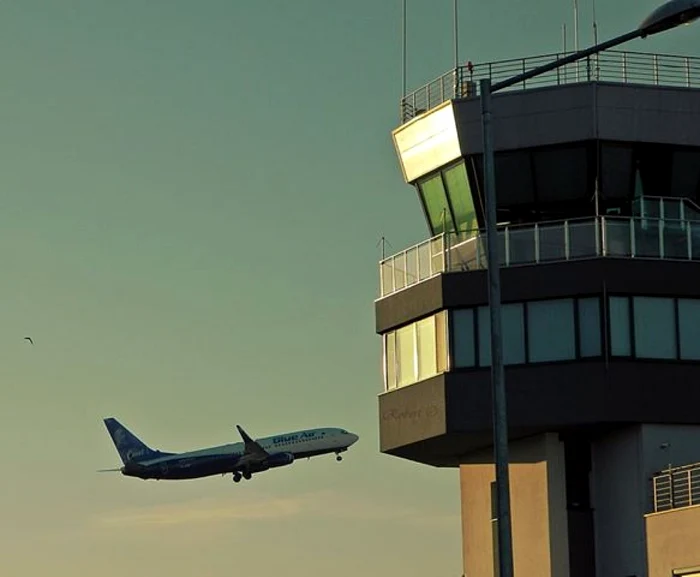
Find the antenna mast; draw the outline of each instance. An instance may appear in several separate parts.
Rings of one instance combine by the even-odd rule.
[[[402,0],[402,97],[406,97],[406,0]]]

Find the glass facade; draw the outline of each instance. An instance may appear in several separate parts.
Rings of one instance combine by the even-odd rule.
[[[502,308],[503,352],[504,365],[510,366],[601,358],[606,354],[615,357],[684,361],[700,361],[700,299],[615,295],[608,297],[605,305],[599,297],[567,298],[504,304]],[[489,308],[481,306],[441,312],[384,335],[385,385],[387,390],[411,384],[450,370],[488,368],[491,362]]]
[[[503,355],[505,365],[574,360],[580,358],[602,356],[602,334],[600,318],[600,299],[596,297],[578,299],[574,298],[504,304],[502,308]],[[449,333],[450,337],[452,368],[490,367],[490,320],[488,307],[451,310]]]
[[[580,339],[579,344],[580,349],[579,351],[581,358],[601,356],[602,352],[600,312],[600,299],[596,298],[582,298],[578,300],[578,322]]]
[[[525,362],[524,306],[521,302],[512,304],[503,304],[502,310],[503,358],[504,365],[521,364]],[[489,307],[478,307],[478,334],[479,356],[479,366],[490,366],[491,361],[490,324],[490,316]]]
[[[418,190],[428,221],[431,230],[431,234],[435,235],[445,232],[456,232],[475,231],[478,227],[472,192],[464,160],[430,175],[418,181]]]
[[[541,362],[565,360],[576,358],[576,343],[573,299],[561,299],[553,301],[542,301],[528,303],[528,336],[529,358],[530,362]]]
[[[670,298],[640,297],[633,297],[634,323],[633,321],[634,333],[635,357],[654,358],[675,359],[677,355],[677,341],[676,337],[674,299]]]
[[[426,379],[446,370],[447,365],[446,344],[446,324],[444,320],[445,313],[441,312],[436,315],[425,318],[384,335],[384,357],[385,389],[389,390],[408,385]]]
[[[448,205],[444,187],[441,175],[437,174],[418,184],[419,189],[431,230],[431,234],[435,235],[454,230],[454,225],[451,211]]]
[[[678,309],[680,357],[681,360],[700,360],[700,300],[692,299],[678,299]]]
[[[642,359],[664,359],[678,361],[700,361],[700,299],[691,299],[664,297],[630,296],[613,296],[609,298],[611,351],[612,356],[624,356]]]
[[[626,297],[616,297],[614,296],[609,299],[610,348],[612,356],[630,356],[632,352],[630,329],[630,312],[629,299]]]

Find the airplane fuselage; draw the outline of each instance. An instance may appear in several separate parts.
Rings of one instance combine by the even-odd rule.
[[[319,428],[289,433],[258,439],[257,443],[270,455],[262,462],[248,460],[243,442],[229,444],[181,453],[166,453],[157,451],[144,460],[138,459],[127,462],[121,469],[123,475],[142,479],[173,480],[193,479],[216,475],[232,474],[248,476],[262,471],[292,464],[295,460],[333,453],[339,454],[345,451],[357,440],[357,436],[342,429],[334,428]]]

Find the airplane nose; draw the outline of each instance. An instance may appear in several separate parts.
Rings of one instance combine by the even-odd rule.
[[[348,435],[350,439],[350,446],[359,440],[359,436],[355,434],[351,433],[348,433]]]

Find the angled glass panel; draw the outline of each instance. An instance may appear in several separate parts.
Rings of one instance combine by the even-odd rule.
[[[464,163],[460,162],[459,164],[444,171],[444,178],[447,188],[448,197],[452,207],[457,231],[475,231],[478,227],[474,205],[474,202]]]
[[[419,191],[421,195],[429,221],[429,225],[433,235],[440,234],[444,232],[454,230],[454,225],[450,211],[447,203],[447,199],[443,185],[441,175],[437,174],[419,184]]]
[[[679,334],[680,336],[680,358],[683,360],[700,360],[700,300],[696,299],[678,299]]]
[[[634,317],[635,356],[641,358],[651,358],[672,359],[676,358],[676,334],[674,302],[672,298],[644,297],[633,297]]]
[[[591,298],[583,298],[578,300],[579,335],[580,351],[581,357],[596,357],[602,355],[600,314],[600,300],[596,297]]]
[[[576,356],[573,299],[558,299],[554,300],[533,302],[528,303],[528,331],[529,361],[533,363],[574,359]]]
[[[614,356],[631,356],[630,316],[629,311],[629,301],[628,297],[609,297],[609,304],[610,340],[611,354]]]
[[[454,360],[454,368],[473,367],[476,363],[476,354],[474,324],[474,309],[457,309],[452,312],[452,336]]]
[[[503,359],[505,365],[525,363],[525,339],[523,303],[511,303],[502,306]],[[479,366],[490,366],[491,360],[490,325],[489,307],[478,307],[478,314]]]

